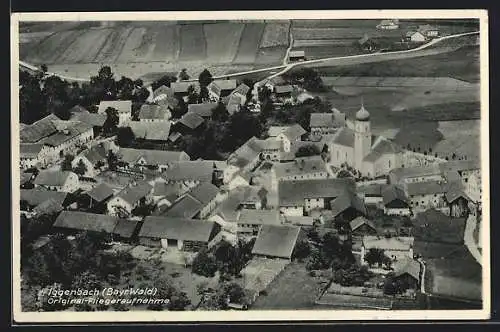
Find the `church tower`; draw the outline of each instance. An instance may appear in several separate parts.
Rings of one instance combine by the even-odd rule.
[[[370,116],[369,112],[365,109],[362,101],[360,110],[356,114],[355,128],[354,137],[354,168],[362,172],[363,174],[363,168],[362,166],[364,157],[370,153],[372,144],[371,139]]]

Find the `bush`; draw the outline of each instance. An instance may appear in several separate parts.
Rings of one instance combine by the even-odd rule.
[[[192,272],[199,275],[207,277],[214,277],[217,270],[217,263],[215,258],[212,254],[208,254],[206,250],[202,250],[197,254],[193,260],[192,265]]]

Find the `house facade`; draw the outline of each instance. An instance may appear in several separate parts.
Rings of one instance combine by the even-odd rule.
[[[78,175],[70,171],[42,171],[37,176],[34,181],[35,188],[42,188],[48,190],[58,191],[70,193],[75,192],[79,187]]]

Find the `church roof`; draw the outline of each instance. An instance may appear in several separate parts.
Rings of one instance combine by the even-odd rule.
[[[380,158],[382,156],[386,154],[394,154],[400,152],[401,152],[401,148],[394,143],[388,140],[382,139],[379,143],[373,146],[371,152],[367,155],[365,156],[364,161],[370,162],[374,162]]]
[[[353,130],[347,127],[346,127],[341,130],[337,134],[334,139],[334,143],[340,145],[350,147],[354,147],[354,139],[355,135]]]

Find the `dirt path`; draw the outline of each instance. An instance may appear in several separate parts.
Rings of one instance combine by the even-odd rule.
[[[471,254],[478,263],[482,265],[482,257],[477,245],[477,244],[474,240],[473,234],[475,229],[477,226],[477,220],[475,215],[470,214],[468,218],[467,217],[466,225],[464,233],[464,243],[468,249]]]

